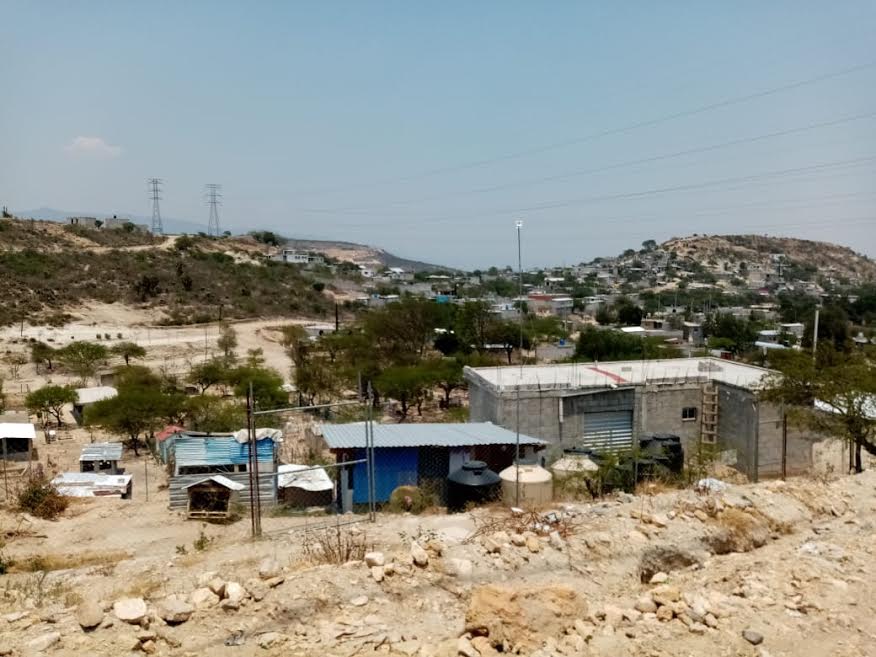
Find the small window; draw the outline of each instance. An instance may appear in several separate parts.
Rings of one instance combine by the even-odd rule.
[[[684,407],[682,410],[682,421],[691,421],[696,420],[697,416],[697,407]]]

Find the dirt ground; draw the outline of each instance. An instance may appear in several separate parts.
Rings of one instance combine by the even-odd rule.
[[[326,565],[313,552],[327,519],[265,515],[263,537],[253,542],[247,517],[229,525],[205,525],[169,511],[165,475],[154,462],[126,451],[122,466],[134,477],[133,500],[97,499],[75,501],[60,520],[44,521],[7,510],[0,513],[5,542],[1,552],[20,571],[0,576],[0,654],[97,655],[141,654],[238,656],[271,655],[338,655],[495,656],[497,646],[525,655],[790,657],[800,655],[847,657],[876,654],[876,600],[870,594],[876,579],[874,528],[876,473],[832,479],[807,478],[727,487],[719,491],[645,489],[637,496],[624,494],[599,501],[556,503],[534,515],[516,516],[501,505],[453,515],[378,514],[375,523],[354,515],[327,521],[359,521],[335,531],[381,555],[385,566],[370,569],[357,554],[348,563]],[[80,443],[91,439],[85,430],[75,430],[68,440],[38,446],[43,460],[61,470],[74,468]],[[488,613],[504,626],[465,632],[486,594],[499,597],[498,608]],[[148,612],[134,626],[119,619],[113,604],[124,598],[142,599]],[[161,619],[168,596],[194,608],[184,623],[172,624]],[[99,626],[86,632],[76,619],[86,604],[98,608]],[[230,602],[208,592],[218,579],[226,594],[241,584],[243,599]],[[642,566],[666,573],[664,584],[643,583]],[[541,596],[518,606],[515,596],[535,595]],[[745,630],[763,641],[756,646],[742,636]],[[420,551],[428,554],[428,564],[415,565]],[[562,597],[574,595],[574,611]],[[524,620],[506,618],[514,609]],[[652,602],[668,596],[665,607]]]

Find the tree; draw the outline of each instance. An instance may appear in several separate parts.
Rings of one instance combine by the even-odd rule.
[[[849,443],[853,462],[850,466],[857,474],[862,471],[861,449],[876,456],[876,414],[873,409],[876,398],[876,373],[871,362],[862,354],[855,352],[838,352],[828,345],[819,350],[818,359],[814,360],[809,354],[792,350],[778,351],[770,357],[778,373],[768,377],[761,395],[764,400],[787,405],[792,409],[790,415],[793,421],[825,434],[840,437]]]
[[[677,351],[666,348],[659,338],[644,338],[609,329],[601,329],[591,326],[586,326],[580,333],[575,352],[575,358],[580,360],[603,361],[643,359],[664,358],[677,357]]]
[[[190,383],[197,386],[202,395],[212,386],[228,382],[229,370],[224,360],[220,359],[211,359],[192,366],[186,379]]]
[[[603,303],[599,307],[595,315],[595,318],[598,323],[603,326],[612,324],[615,320],[615,315],[608,306],[608,305]]]
[[[7,353],[3,358],[3,362],[6,364],[13,379],[18,379],[20,373],[21,367],[27,363],[28,361],[27,357],[23,354],[18,352]]]
[[[465,379],[463,375],[463,363],[457,359],[441,359],[424,363],[423,367],[429,374],[432,382],[440,388],[444,394],[444,398],[441,405],[445,408],[449,408],[450,402],[450,397],[453,390],[460,389],[465,387]]]
[[[375,384],[382,393],[398,401],[401,407],[401,414],[400,421],[404,421],[408,416],[410,405],[415,404],[419,407],[429,383],[429,373],[421,366],[396,366],[385,369],[376,379]]]
[[[750,321],[738,318],[728,313],[716,313],[707,319],[704,325],[704,334],[710,338],[723,339],[721,344],[732,353],[736,354],[744,352],[750,349],[757,337],[757,332]]]
[[[234,351],[238,344],[237,334],[234,328],[224,321],[219,327],[220,334],[217,340],[217,347],[222,351],[224,359],[228,362],[233,362],[235,358]]]
[[[618,321],[625,326],[640,326],[643,316],[643,312],[641,308],[633,303],[627,302],[618,306],[617,313]]]
[[[59,360],[83,381],[95,375],[98,363],[105,360],[109,354],[106,347],[99,344],[83,341],[76,341],[61,349],[58,353]]]
[[[501,344],[506,352],[507,359],[509,366],[512,361],[513,350],[521,348],[529,349],[531,345],[530,336],[524,331],[522,335],[520,325],[514,322],[495,320],[488,325],[486,338],[488,343],[493,344]]]
[[[56,356],[56,350],[49,345],[40,341],[38,341],[31,344],[31,360],[36,366],[37,373],[39,373],[40,364],[44,363],[50,372],[53,368],[53,362]]]
[[[200,395],[187,398],[182,409],[186,419],[186,425],[195,431],[210,432],[227,432],[236,431],[246,426],[246,410],[244,405],[238,402],[225,400],[219,397],[210,395]],[[264,427],[264,423],[260,418],[259,425]]]
[[[141,302],[145,302],[151,297],[157,296],[161,292],[160,285],[160,280],[157,276],[149,274],[144,274],[134,283],[133,288],[137,299]]]
[[[819,314],[818,335],[818,344],[831,345],[836,351],[847,351],[851,349],[851,337],[849,333],[849,323],[848,316],[844,309],[837,304],[831,304],[822,308]],[[813,343],[814,325],[814,315],[807,318],[802,343],[803,348],[811,348]]]
[[[255,404],[262,409],[273,409],[288,403],[288,394],[282,389],[283,379],[274,369],[246,365],[233,369],[229,374],[229,381],[234,387],[235,396],[246,397],[251,385]]]
[[[649,239],[642,242],[642,246],[643,250],[648,251],[652,251],[656,249],[657,245],[656,241],[652,239]]]
[[[29,412],[43,418],[43,425],[48,424],[49,417],[54,417],[58,426],[61,427],[63,409],[66,404],[71,404],[77,402],[77,395],[74,389],[70,386],[48,385],[31,392],[26,396],[25,405]]]
[[[152,433],[161,426],[161,421],[171,414],[167,397],[160,389],[129,386],[119,390],[117,396],[99,401],[86,408],[85,423],[89,425],[98,425],[110,431],[120,433],[126,436],[128,445],[134,450],[135,456],[139,456],[139,448],[142,444],[140,435]]]
[[[133,342],[124,341],[116,344],[110,349],[110,353],[119,356],[123,358],[126,366],[130,366],[130,359],[140,359],[146,357],[146,350],[141,346]]]

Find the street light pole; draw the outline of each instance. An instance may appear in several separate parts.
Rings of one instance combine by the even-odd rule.
[[[522,250],[521,233],[523,224],[523,220],[516,220],[518,255],[518,307],[519,329],[519,352],[520,372],[516,394],[516,433],[515,456],[515,473],[516,477],[515,496],[515,506],[520,507],[520,398],[523,375],[523,301],[522,256]]]

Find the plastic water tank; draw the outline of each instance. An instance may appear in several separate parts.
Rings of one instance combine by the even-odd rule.
[[[535,463],[521,463],[510,466],[499,473],[502,483],[502,498],[504,503],[510,506],[536,506],[549,503],[553,500],[553,475],[546,469]],[[517,495],[518,483],[519,476],[519,502]]]
[[[489,469],[483,461],[468,461],[461,468],[450,474],[448,478],[447,505],[449,511],[462,511],[470,504],[481,504],[499,499],[501,482],[499,475]]]

